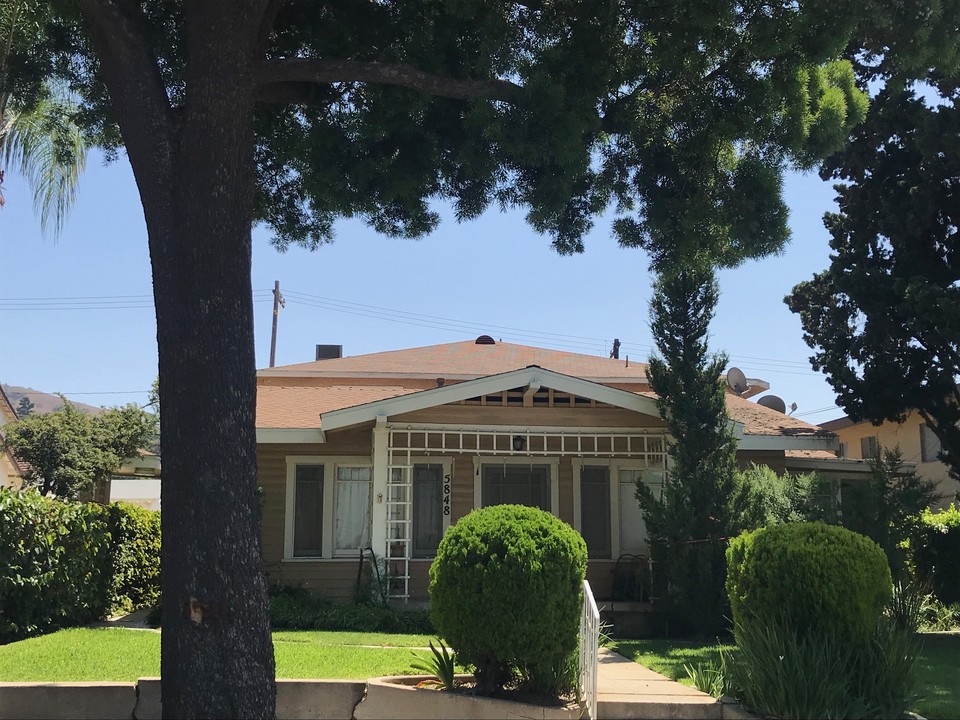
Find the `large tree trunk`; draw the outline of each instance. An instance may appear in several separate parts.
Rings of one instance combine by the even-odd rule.
[[[157,315],[163,459],[162,498],[162,696],[164,717],[273,717],[275,709],[274,664],[256,495],[255,370],[251,285],[251,225],[253,194],[253,102],[250,67],[255,57],[256,23],[244,8],[204,2],[193,4],[187,18],[188,50],[187,96],[172,137],[168,175],[149,176],[131,153],[147,219]]]
[[[99,0],[76,0],[83,13],[139,189],[147,225],[157,314],[163,459],[162,498],[162,702],[165,717],[272,717],[275,712],[274,666],[255,488],[255,369],[250,278],[253,190],[253,68],[258,56],[257,37],[267,0],[206,0],[184,4],[187,54],[186,95],[178,109],[173,109],[138,4]]]

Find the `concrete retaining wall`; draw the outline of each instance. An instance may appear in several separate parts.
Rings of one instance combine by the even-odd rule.
[[[85,682],[79,683],[0,683],[0,720],[131,720],[161,720],[160,678],[142,678],[136,683]],[[351,720],[356,707],[363,697],[366,685],[365,681],[309,680],[277,680],[277,720]]]
[[[5,683],[0,683],[0,720],[37,720],[41,719],[64,720],[75,718],[82,720],[129,720],[133,715],[137,700],[136,683],[86,682],[56,683]]]

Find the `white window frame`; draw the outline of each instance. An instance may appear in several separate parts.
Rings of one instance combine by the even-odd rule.
[[[667,468],[651,468],[645,460],[626,458],[573,458],[573,492],[574,528],[582,534],[581,480],[580,473],[583,466],[603,466],[609,468],[610,495],[610,508],[611,556],[610,561],[615,561],[622,553],[620,538],[620,490],[619,471],[627,470],[651,471],[661,473],[666,476]],[[606,558],[595,558],[591,561],[606,561]]]
[[[413,467],[417,465],[442,465],[442,483],[450,485],[450,492],[451,510],[449,514],[444,514],[441,509],[442,529],[441,539],[445,535],[451,525],[452,511],[452,494],[454,481],[453,472],[453,458],[449,457],[425,456],[411,456],[410,461],[411,503],[413,496]],[[435,556],[425,557],[412,557],[412,550],[413,530],[411,521],[411,562],[431,562]],[[441,501],[443,498],[443,488],[441,488]]]
[[[559,518],[559,457],[529,456],[520,457],[495,455],[475,455],[473,459],[474,469],[474,509],[482,508],[482,465],[545,465],[549,467],[550,481],[550,513]]]
[[[334,541],[336,470],[338,466],[355,467],[370,467],[372,477],[373,462],[368,456],[338,456],[292,455],[286,457],[286,469],[283,562],[311,562],[343,558],[346,551],[334,554]],[[296,471],[297,465],[324,465],[322,536],[322,552],[320,556],[294,557],[294,538]],[[346,556],[353,562],[356,558],[356,550]],[[371,504],[375,501],[371,487]]]

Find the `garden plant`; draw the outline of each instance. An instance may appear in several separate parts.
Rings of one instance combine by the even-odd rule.
[[[576,659],[583,582],[588,554],[582,537],[569,526],[545,511],[518,505],[500,505],[473,511],[451,527],[442,540],[430,570],[431,617],[441,638],[455,651],[459,661],[474,668],[477,694],[492,695],[514,679],[524,689],[547,695],[564,695],[573,690],[576,682]]]

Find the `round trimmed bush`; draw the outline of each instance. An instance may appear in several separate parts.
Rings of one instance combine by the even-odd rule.
[[[843,528],[817,522],[784,524],[746,533],[732,540],[727,552],[727,588],[735,623],[742,625],[753,620],[766,624],[783,618],[799,632],[822,632],[829,636],[854,640],[865,639],[874,631],[883,608],[892,595],[891,575],[885,554],[879,546],[868,538]]]
[[[583,581],[588,554],[583,539],[573,528],[543,510],[517,505],[498,505],[471,512],[449,528],[440,544],[430,571],[431,618],[440,636],[457,652],[460,661],[474,665],[479,692],[494,693],[515,672],[528,679],[533,687],[542,689],[552,683],[544,676],[555,675],[577,646]]]

